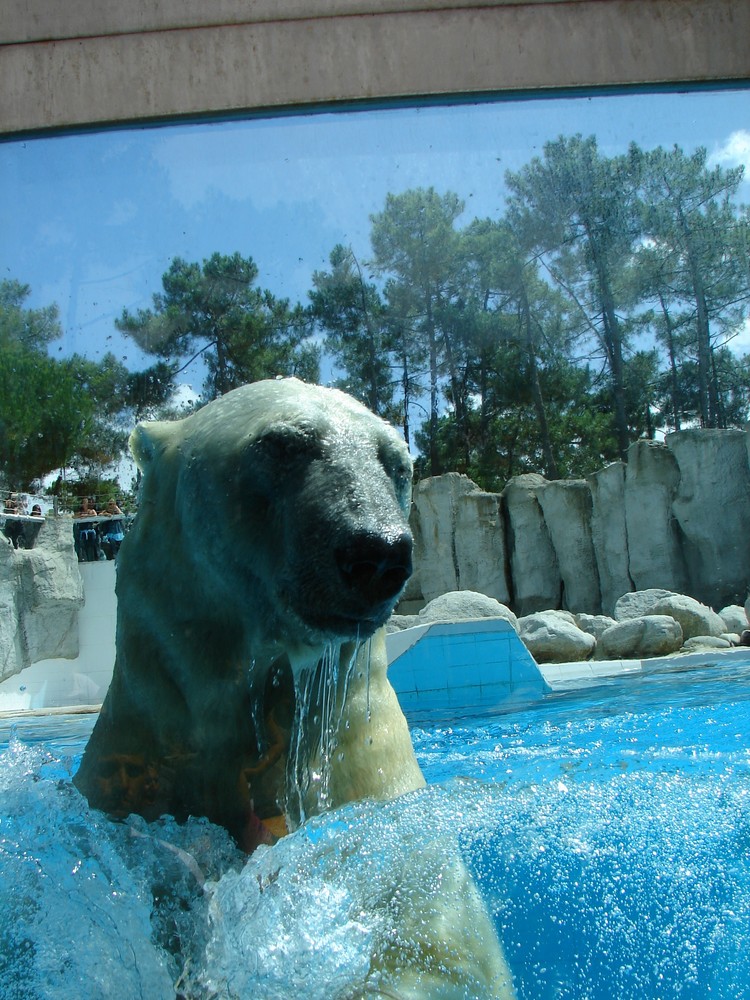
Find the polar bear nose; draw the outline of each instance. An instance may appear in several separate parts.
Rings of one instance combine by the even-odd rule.
[[[336,550],[335,556],[342,577],[350,590],[369,604],[379,604],[396,596],[405,584],[412,572],[412,540],[409,533],[404,532],[392,539],[372,534],[363,534],[350,539],[347,544]]]

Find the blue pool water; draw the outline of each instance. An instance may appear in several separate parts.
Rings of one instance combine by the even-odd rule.
[[[89,810],[69,783],[94,720],[85,716],[21,720],[9,745],[9,725],[0,734],[0,950],[0,999],[124,997],[257,997],[286,1000],[303,995],[326,1000],[357,996],[351,985],[363,981],[379,906],[373,888],[386,870],[395,880],[430,837],[456,837],[492,911],[522,1000],[700,1000],[750,997],[750,660],[681,668],[676,666],[554,696],[505,714],[414,725],[413,740],[430,788],[389,804],[359,803],[323,818],[244,862],[222,832],[204,822],[114,823]]]

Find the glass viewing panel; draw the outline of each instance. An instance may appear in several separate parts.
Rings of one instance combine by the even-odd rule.
[[[131,503],[134,469],[126,457],[126,435],[139,418],[180,412],[246,381],[289,374],[344,386],[404,430],[421,476],[457,469],[494,491],[515,474],[534,470],[551,478],[584,475],[621,456],[632,440],[687,426],[742,426],[748,412],[747,227],[748,92],[744,88],[650,93],[632,92],[326,113],[117,130],[9,141],[0,146],[0,188],[3,200],[0,419],[5,430],[0,483],[5,494],[56,492],[62,505],[77,505],[84,492]]]
[[[301,726],[294,702],[338,711],[321,675],[357,694],[370,721],[371,689],[354,661],[337,676],[337,654],[322,660],[329,675],[308,671],[303,696],[291,680],[306,647],[269,642],[271,665],[257,686],[256,660],[239,641],[241,616],[223,602],[246,563],[235,555],[236,533],[215,541],[220,510],[205,510],[205,534],[179,522],[170,556],[201,537],[208,582],[199,593],[221,604],[221,618],[184,605],[191,575],[139,555],[159,532],[127,534],[137,502],[136,473],[126,443],[137,420],[177,417],[244,382],[293,374],[346,388],[403,431],[421,478],[457,470],[491,492],[527,471],[552,479],[586,476],[624,457],[634,441],[694,427],[744,428],[750,405],[748,89],[734,88],[395,107],[50,136],[0,143],[0,526],[8,545],[28,549],[50,532],[70,590],[59,600],[39,552],[6,552],[0,604],[0,724],[20,728],[3,760],[0,978],[14,996],[74,996],[81,983],[101,983],[100,996],[298,996],[396,996],[378,961],[409,973],[417,954],[439,967],[483,932],[456,905],[468,880],[439,853],[455,844],[493,913],[520,999],[748,996],[748,664],[733,656],[605,679],[586,661],[591,688],[541,697],[508,685],[509,711],[492,701],[496,662],[460,663],[463,690],[437,657],[411,679],[443,677],[436,703],[456,715],[411,729],[429,787],[389,802],[357,801],[326,826],[314,822],[248,860],[202,822],[141,824],[160,812],[160,774],[185,794],[207,759],[189,741],[219,734],[210,790],[243,797],[239,818],[285,822],[279,798],[256,793],[307,773],[306,753],[328,775],[334,725]],[[741,486],[692,519],[695,583],[722,589],[733,571],[735,627],[742,630],[750,475],[743,436],[733,432],[735,460],[703,461],[720,453],[711,434],[691,479]],[[143,702],[121,727],[138,752],[102,753],[93,781],[122,822],[108,823],[70,794],[69,779],[93,725],[92,715],[33,717],[51,707],[99,709],[113,673],[116,610],[113,563],[119,558],[120,609],[136,594],[144,613],[129,622],[129,640],[148,664],[113,696]],[[683,528],[657,487],[635,503],[641,557],[659,549],[647,531],[659,509],[669,545]],[[554,607],[598,609],[575,597],[599,571],[563,573],[549,545]],[[471,554],[477,578],[489,563],[498,580],[512,560],[483,521]],[[141,751],[142,715],[169,722],[178,702],[196,725],[168,725],[168,747]],[[164,627],[175,676],[159,674],[154,636],[171,598],[178,627]],[[594,598],[607,614],[636,578],[626,550],[620,589]],[[357,590],[374,564],[371,549],[360,562],[336,565]],[[460,695],[469,688],[485,697],[485,715],[469,720]],[[13,600],[37,601],[26,567],[37,567],[42,597],[25,619]],[[407,497],[408,462],[390,463],[399,497]],[[182,666],[193,654],[215,670],[208,683]],[[430,925],[460,942],[432,952]],[[55,759],[26,742],[61,737]],[[565,517],[558,517],[558,538],[578,558]],[[269,433],[266,465],[288,455]],[[537,564],[544,524],[526,545]],[[311,543],[295,566],[320,564]],[[498,506],[472,508],[497,526]],[[84,580],[86,625],[75,633]],[[225,637],[229,651],[217,672],[214,655]],[[543,680],[572,677],[555,662]],[[30,635],[36,662],[19,665]],[[82,573],[68,573],[73,539]],[[627,532],[606,508],[618,544]],[[43,520],[51,507],[75,516]],[[413,908],[423,895],[433,918]]]

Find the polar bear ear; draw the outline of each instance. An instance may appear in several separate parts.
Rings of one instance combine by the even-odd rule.
[[[143,471],[149,466],[155,457],[163,452],[171,435],[172,425],[168,422],[149,422],[138,424],[130,435],[129,446],[139,468]]]

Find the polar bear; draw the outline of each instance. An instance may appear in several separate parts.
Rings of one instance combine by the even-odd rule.
[[[288,379],[252,383],[231,392],[181,421],[140,424],[131,436],[131,448],[143,475],[138,515],[118,555],[116,659],[113,680],[74,782],[94,806],[116,816],[203,816],[225,827],[248,852],[300,825],[309,816],[358,799],[391,799],[424,785],[404,717],[388,679],[383,627],[411,572],[412,540],[408,525],[411,491],[411,463],[407,448],[393,429],[345,393]],[[489,918],[467,871],[451,860],[443,873],[454,888],[450,915],[415,903],[412,916],[424,961],[385,978],[402,997],[511,997],[510,976]]]

